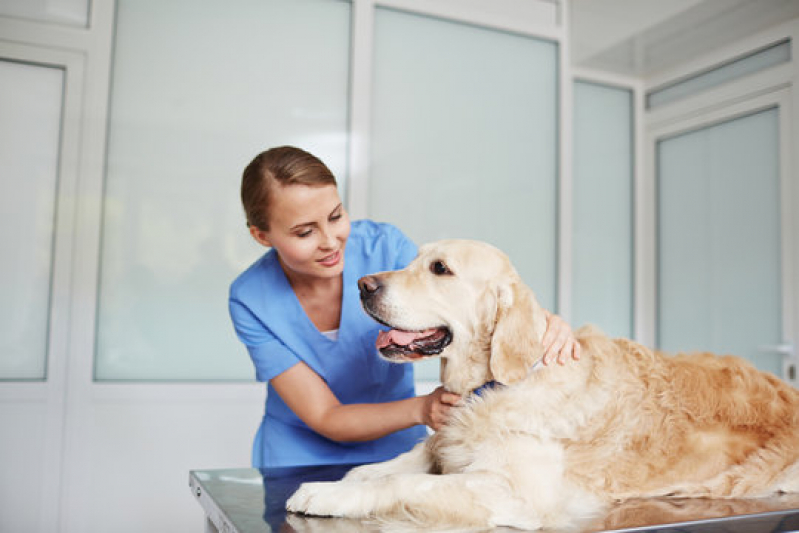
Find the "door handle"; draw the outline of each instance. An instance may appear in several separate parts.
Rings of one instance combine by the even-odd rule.
[[[797,358],[794,344],[790,342],[786,342],[776,345],[768,345],[760,346],[759,351],[767,353],[776,353],[782,355],[782,378],[795,386],[799,385],[799,361]]]
[[[794,355],[795,349],[793,343],[788,342],[775,345],[763,345],[758,347],[759,352],[775,353],[790,357]]]

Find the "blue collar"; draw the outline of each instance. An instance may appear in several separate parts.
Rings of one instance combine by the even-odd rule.
[[[500,382],[496,381],[490,381],[485,383],[479,387],[473,390],[472,393],[478,396],[481,396],[483,392],[487,390],[491,390],[495,388],[504,386]]]

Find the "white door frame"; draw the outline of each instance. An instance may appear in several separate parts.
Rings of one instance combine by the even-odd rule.
[[[659,114],[660,122],[649,126],[645,142],[647,170],[640,194],[640,202],[637,207],[638,231],[636,240],[639,257],[637,304],[640,318],[638,335],[645,343],[654,346],[656,338],[657,280],[657,224],[656,217],[657,143],[663,139],[776,107],[779,113],[780,143],[780,196],[782,292],[782,338],[784,346],[791,346],[795,342],[797,331],[795,303],[797,299],[797,274],[795,255],[794,236],[799,236],[794,213],[799,206],[796,194],[796,181],[792,132],[795,121],[794,92],[791,87],[792,65],[783,65],[758,76],[712,90],[670,108],[670,116]],[[795,364],[795,354],[785,358],[782,377],[787,378],[790,364]]]
[[[44,452],[42,459],[44,475],[42,479],[33,479],[29,482],[42,486],[42,494],[38,526],[40,531],[55,531],[59,520],[59,498],[61,487],[63,464],[64,421],[71,300],[73,293],[73,251],[75,232],[75,202],[79,172],[80,136],[85,65],[85,56],[75,52],[0,41],[0,59],[33,65],[61,69],[63,73],[63,93],[57,169],[55,206],[56,217],[53,222],[53,247],[45,377],[43,381],[8,381],[0,383],[0,404],[6,404],[10,410],[21,404],[43,404],[45,409],[44,429],[45,433]]]
[[[466,2],[460,0],[352,0],[352,35],[350,87],[350,99],[347,201],[348,210],[353,218],[365,218],[368,213],[372,89],[373,39],[375,12],[376,8],[388,8],[555,42],[558,46],[559,119],[558,162],[557,269],[557,311],[568,321],[571,307],[571,247],[572,209],[571,194],[572,172],[572,75],[569,42],[569,0],[494,0],[490,2]]]

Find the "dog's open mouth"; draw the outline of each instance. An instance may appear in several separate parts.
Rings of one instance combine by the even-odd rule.
[[[418,331],[408,331],[397,329],[393,329],[381,332],[378,336],[376,346],[383,356],[392,359],[414,360],[439,354],[452,340],[452,335],[449,329],[445,327],[436,327]]]

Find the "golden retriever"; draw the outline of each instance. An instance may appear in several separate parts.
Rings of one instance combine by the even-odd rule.
[[[376,320],[394,329],[379,336],[377,344],[385,358],[403,363],[437,355],[443,358],[442,381],[447,390],[466,396],[465,404],[454,409],[447,425],[410,451],[391,461],[355,468],[340,482],[303,484],[287,503],[287,510],[314,515],[410,521],[425,527],[512,527],[526,529],[570,527],[579,516],[590,516],[614,501],[654,497],[758,498],[778,493],[799,492],[799,391],[739,358],[705,354],[666,356],[627,339],[610,339],[594,327],[584,326],[574,333],[581,346],[582,360],[566,365],[539,365],[546,322],[545,313],[504,254],[486,243],[450,239],[422,246],[417,258],[404,270],[376,274],[360,279],[363,308]],[[490,381],[498,384],[478,394],[470,393]]]

